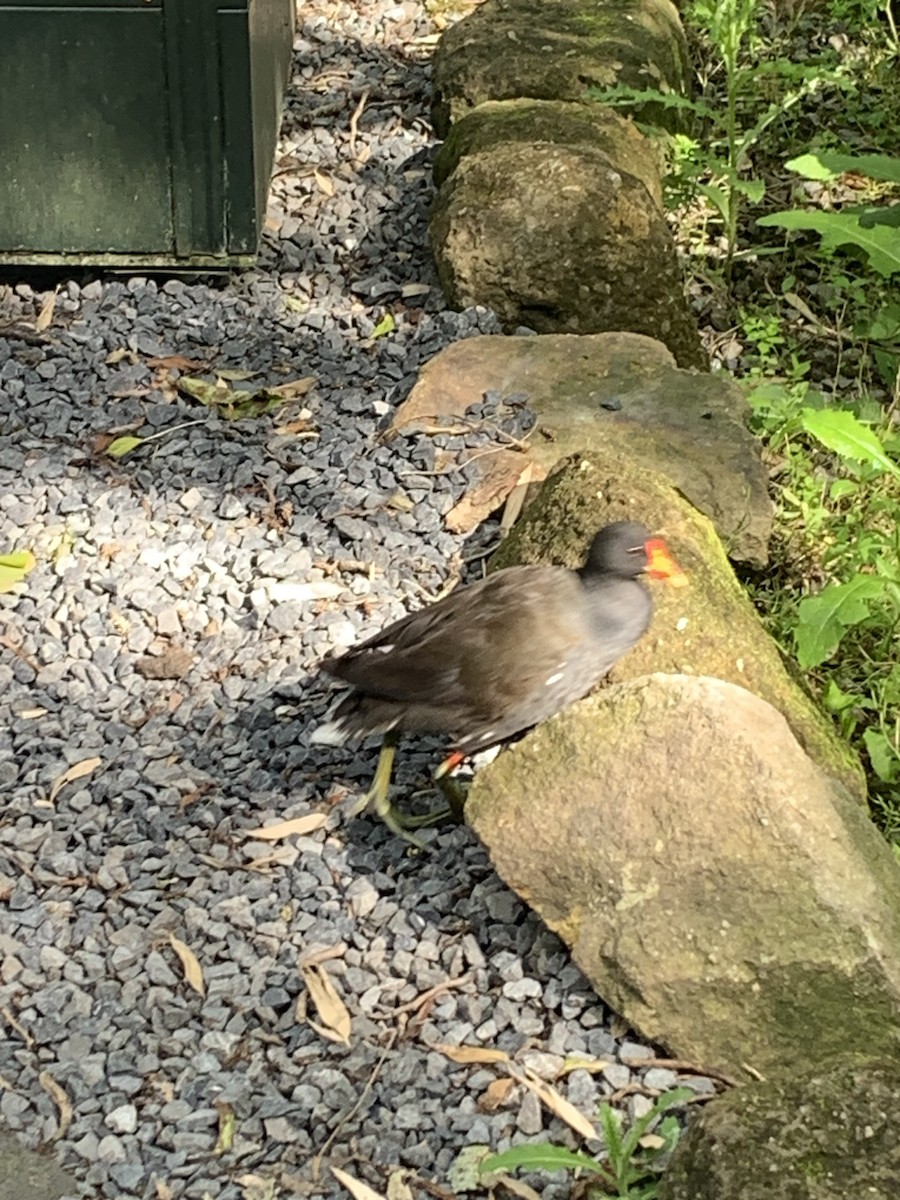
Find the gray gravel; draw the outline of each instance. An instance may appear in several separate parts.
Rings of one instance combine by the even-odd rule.
[[[345,819],[340,802],[369,782],[374,753],[310,748],[307,735],[330,701],[313,668],[323,653],[429,600],[472,549],[443,530],[442,516],[466,486],[464,477],[431,475],[435,447],[410,438],[381,446],[376,435],[424,362],[450,341],[499,328],[490,312],[445,313],[425,244],[430,193],[427,61],[414,40],[433,31],[415,2],[312,5],[296,40],[295,74],[260,268],[218,283],[115,278],[63,282],[50,329],[37,335],[32,324],[44,297],[21,283],[0,298],[0,549],[31,548],[39,562],[20,591],[0,596],[0,898],[1,1120],[31,1147],[49,1144],[89,1197],[237,1200],[335,1192],[330,1162],[382,1189],[398,1165],[442,1183],[461,1148],[551,1137],[574,1146],[573,1135],[518,1088],[496,1112],[479,1104],[497,1069],[449,1062],[432,1043],[498,1046],[552,1079],[568,1054],[606,1059],[603,1071],[573,1070],[557,1086],[590,1117],[600,1097],[631,1086],[670,1087],[674,1072],[622,1063],[652,1052],[629,1042],[551,934],[500,883],[467,829],[430,831],[430,855],[417,858],[375,821]],[[316,377],[313,390],[272,416],[230,422],[175,392],[172,372],[146,360],[174,355],[254,374],[234,388]],[[350,1047],[328,1041],[297,1017],[300,956],[331,948],[327,969],[353,1017]],[[247,839],[248,829],[318,810],[330,812],[326,827],[284,843]],[[400,761],[398,791],[415,791],[435,760],[423,742]],[[99,455],[106,434],[165,432],[120,462]],[[170,934],[194,950],[206,981],[202,998],[185,983]],[[474,397],[520,430],[528,425],[522,397]],[[350,163],[348,119],[366,89],[356,145],[367,161]],[[235,1113],[233,1145],[214,1153],[223,1104]],[[50,794],[65,769],[97,756],[94,770]],[[283,431],[308,407],[317,437]],[[537,1179],[547,1198],[568,1194],[564,1180]],[[417,1009],[410,1002],[449,979],[456,983]],[[396,331],[371,338],[385,311],[394,312]]]

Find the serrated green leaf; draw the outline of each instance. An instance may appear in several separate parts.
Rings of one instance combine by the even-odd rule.
[[[859,490],[859,485],[856,481],[847,479],[837,479],[832,482],[829,489],[829,494],[831,499],[838,500],[857,493]]]
[[[753,203],[757,203],[761,202],[765,195],[766,189],[765,182],[760,179],[753,178],[749,179],[736,179],[734,185],[737,191],[744,195]]]
[[[698,184],[697,188],[698,192],[706,197],[720,214],[723,219],[727,219],[728,213],[730,206],[730,195],[726,190],[716,185],[706,184]]]
[[[892,783],[900,778],[900,758],[888,738],[883,732],[873,729],[867,729],[863,735],[866,748],[873,771],[884,783]]]
[[[585,1154],[571,1151],[564,1147],[552,1144],[543,1143],[535,1145],[523,1145],[514,1147],[499,1154],[491,1155],[481,1161],[479,1171],[482,1175],[500,1171],[507,1171],[522,1167],[528,1170],[543,1170],[552,1171],[570,1169],[584,1169],[599,1173],[602,1169],[595,1159]]]
[[[816,410],[805,408],[801,415],[802,428],[831,450],[852,461],[863,462],[900,477],[900,468],[888,457],[878,436],[852,413],[846,410]]]
[[[794,633],[799,665],[804,669],[817,666],[831,657],[837,648],[846,629],[868,619],[870,602],[882,598],[886,587],[885,581],[879,577],[870,575],[858,575],[847,583],[827,585],[819,594],[804,599],[798,607],[798,624]]]
[[[386,313],[373,329],[371,336],[373,339],[384,336],[394,331],[396,324],[394,317],[391,313]]]
[[[888,277],[900,270],[900,234],[896,228],[882,221],[873,221],[875,210],[870,208],[827,213],[817,211],[795,210],[778,212],[758,219],[757,224],[764,227],[779,226],[789,230],[808,230],[818,233],[826,250],[850,246],[866,255],[872,268],[884,277]]]
[[[105,453],[114,458],[120,458],[142,445],[145,439],[135,436],[122,436],[114,440],[106,449]]]
[[[623,1143],[621,1115],[605,1102],[599,1106],[598,1118],[606,1145],[609,1159],[614,1171],[618,1170],[618,1166],[622,1161],[623,1157],[622,1150]]]
[[[34,556],[30,551],[20,551],[0,555],[0,593],[9,591],[24,578],[27,573],[32,570],[36,563]]]
[[[798,174],[807,179],[822,182],[833,180],[840,172],[834,170],[825,164],[818,153],[807,153],[785,162],[785,168]]]
[[[900,183],[900,159],[884,155],[875,154],[854,156],[837,153],[820,151],[803,155],[784,163],[788,169],[808,179],[823,181],[831,180],[847,172],[856,172],[872,179],[889,182]]]
[[[896,385],[898,374],[900,370],[900,355],[881,350],[873,347],[873,354],[880,376],[887,387],[892,391]]]
[[[634,1121],[622,1139],[621,1154],[625,1161],[630,1161],[637,1151],[640,1139],[659,1116],[673,1107],[682,1103],[692,1095],[691,1090],[684,1087],[678,1087],[665,1092],[657,1098],[649,1111]],[[612,1151],[610,1148],[610,1162],[614,1162]]]
[[[886,340],[896,337],[900,331],[900,305],[893,303],[882,305],[864,328],[864,336],[879,340]]]
[[[842,690],[834,679],[829,679],[824,692],[823,699],[826,708],[833,713],[840,713],[856,706],[858,697]]]

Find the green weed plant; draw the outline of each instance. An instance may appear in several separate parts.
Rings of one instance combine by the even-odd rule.
[[[478,1168],[481,1178],[521,1168],[533,1171],[579,1170],[586,1173],[589,1190],[626,1200],[655,1200],[662,1171],[679,1139],[681,1128],[678,1118],[668,1110],[684,1103],[693,1093],[688,1088],[675,1088],[657,1097],[648,1112],[637,1119],[625,1130],[622,1115],[605,1102],[599,1106],[598,1118],[605,1146],[602,1158],[550,1143],[518,1146],[482,1159]],[[655,1134],[647,1138],[655,1125]]]

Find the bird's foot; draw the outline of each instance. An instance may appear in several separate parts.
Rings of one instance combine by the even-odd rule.
[[[347,812],[350,817],[362,815],[365,811],[371,809],[392,832],[419,849],[424,849],[426,845],[409,830],[429,823],[427,819],[420,820],[402,813],[391,804],[388,795],[373,784],[369,791],[359,798]]]
[[[464,817],[465,803],[468,789],[462,783],[448,775],[437,776],[435,781],[448,802],[448,807],[444,812],[459,824],[464,823]]]
[[[419,826],[415,818],[411,818],[400,812],[387,801],[382,808],[375,804],[375,811],[387,827],[396,835],[406,841],[419,850],[425,850],[427,845],[410,830]]]

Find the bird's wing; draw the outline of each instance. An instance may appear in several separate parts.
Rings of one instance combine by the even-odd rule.
[[[575,594],[581,586],[576,576],[561,568],[513,567],[457,591],[430,607],[401,619],[367,641],[322,664],[325,671],[366,694],[412,704],[421,703],[450,708],[484,708],[489,698],[526,690],[535,675],[552,668],[564,651],[585,634],[580,623],[575,630],[563,611],[570,587]],[[511,621],[515,627],[514,637],[509,635]]]

